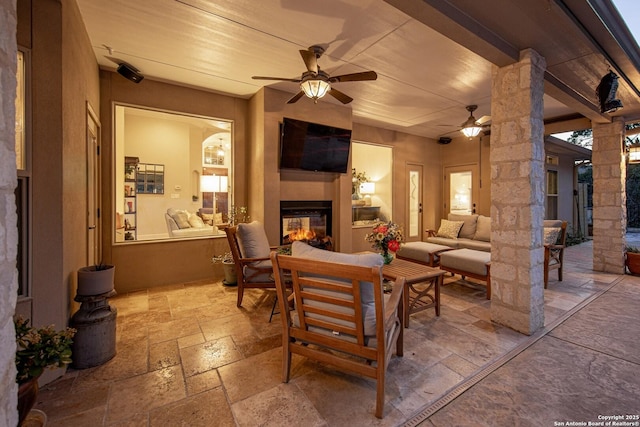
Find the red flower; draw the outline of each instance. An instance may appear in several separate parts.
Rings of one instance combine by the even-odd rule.
[[[396,240],[390,240],[388,243],[388,249],[392,252],[396,252],[400,247],[400,245],[398,241]]]
[[[386,225],[382,225],[380,226],[375,228],[374,230],[376,233],[380,233],[385,234],[387,233],[388,229]]]

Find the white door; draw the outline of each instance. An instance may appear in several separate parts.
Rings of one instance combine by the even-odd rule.
[[[405,239],[408,241],[420,241],[422,236],[423,229],[422,224],[422,213],[423,209],[422,190],[422,182],[423,172],[422,165],[409,164],[407,171],[407,187],[408,193],[407,197],[408,203],[408,215],[407,228],[405,231]]]
[[[101,249],[100,204],[100,161],[99,152],[100,148],[99,139],[99,123],[91,107],[87,103],[87,133],[86,137],[87,151],[87,199],[86,203],[87,207],[87,265],[93,265],[101,262]]]
[[[478,199],[478,168],[476,164],[471,165],[444,167],[444,209],[445,219],[448,213],[461,214],[471,214],[476,213],[476,202]]]

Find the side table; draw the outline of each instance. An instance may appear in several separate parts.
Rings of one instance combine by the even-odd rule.
[[[389,264],[383,266],[382,272],[385,279],[395,281],[397,277],[405,277],[405,288],[403,293],[404,321],[405,327],[409,327],[409,315],[434,307],[436,316],[440,316],[440,290],[445,272],[439,269],[408,261],[396,258]],[[433,288],[433,294],[430,293]]]

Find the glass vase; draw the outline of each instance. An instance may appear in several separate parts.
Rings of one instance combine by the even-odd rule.
[[[386,251],[382,253],[382,256],[384,260],[384,264],[386,265],[390,264],[393,260],[394,259],[393,255],[390,252]]]

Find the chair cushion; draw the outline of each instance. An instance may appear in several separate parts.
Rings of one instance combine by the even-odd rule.
[[[419,241],[411,242],[404,243],[396,253],[398,256],[415,260],[426,263],[430,262],[430,255],[436,252],[450,249],[450,247],[442,245]]]
[[[459,214],[448,213],[448,221],[464,221],[463,225],[459,232],[458,237],[461,238],[473,239],[476,233],[478,214],[463,215]]]
[[[369,267],[382,266],[384,262],[381,255],[375,253],[351,254],[328,251],[316,248],[299,241],[292,242],[292,256],[303,258],[313,259],[321,261],[355,265]],[[361,285],[361,300],[363,313],[364,327],[364,334],[370,336],[375,335],[375,300],[373,286],[372,282],[363,282]],[[334,297],[344,299],[345,294],[337,292],[327,291],[322,292]],[[346,308],[331,306],[335,311],[346,311]],[[310,305],[326,306],[326,303],[310,302]],[[334,276],[327,275],[326,279],[334,279]],[[346,280],[342,281],[336,278],[336,280],[345,283],[351,283]]]
[[[562,228],[556,227],[544,227],[543,230],[543,244],[548,245],[552,245],[556,244],[560,235],[561,229]]]
[[[491,261],[491,255],[489,252],[479,251],[468,249],[460,249],[456,250],[448,251],[441,254],[440,263],[441,267],[447,267],[466,272],[483,276],[487,276],[487,269],[486,264]]]
[[[442,237],[454,239],[458,238],[459,233],[461,229],[464,224],[464,221],[451,221],[443,219],[441,222],[440,228],[438,229],[437,234],[438,237]]]
[[[267,268],[272,270],[272,265],[271,260],[264,260],[260,261],[254,262],[249,265],[245,265],[243,269],[243,273],[245,280],[249,283],[255,283],[274,282],[275,280],[272,272],[265,272],[263,269]]]
[[[243,258],[268,258],[270,254],[270,246],[263,226],[259,221],[254,221],[250,223],[242,223],[237,225],[237,234],[238,244]]]
[[[479,215],[477,222],[476,233],[474,238],[481,241],[490,242],[491,234],[491,218],[481,215]]]

